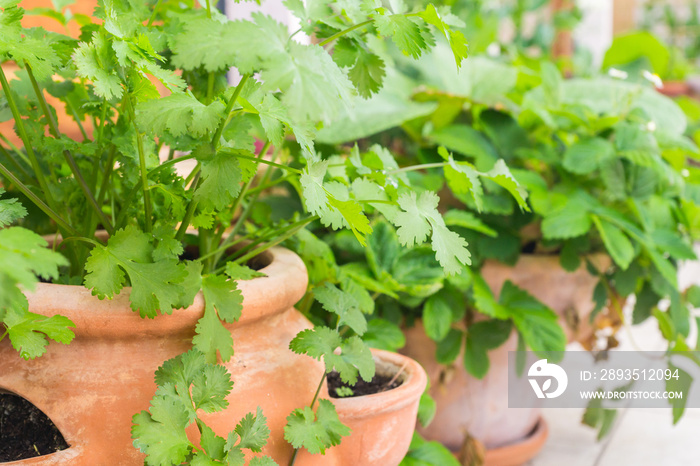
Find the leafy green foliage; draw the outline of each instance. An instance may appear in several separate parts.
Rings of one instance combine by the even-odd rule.
[[[177,307],[182,291],[180,286],[186,275],[184,267],[171,258],[154,262],[152,257],[154,249],[148,235],[131,225],[111,236],[106,246],[98,245],[92,250],[86,264],[85,286],[101,299],[107,298],[111,299],[125,286],[128,277],[132,287],[130,298],[132,309],[140,313],[142,317],[154,318],[159,310],[164,313],[171,313],[173,308]]]
[[[32,359],[45,354],[49,338],[67,345],[74,337],[74,333],[68,328],[76,326],[68,318],[58,315],[49,317],[29,312],[27,299],[18,287],[31,291],[35,288],[38,276],[46,280],[58,277],[58,268],[68,263],[64,256],[46,248],[47,242],[35,233],[20,227],[0,228],[0,287],[4,290],[0,297],[0,329],[4,328],[3,334],[8,336],[12,345],[24,359]],[[10,202],[10,206],[16,205]]]
[[[248,413],[225,438],[218,436],[199,416],[199,412],[214,413],[225,409],[229,404],[227,399],[234,385],[225,367],[206,363],[206,355],[196,350],[192,350],[165,362],[157,371],[155,379],[158,386],[148,411],[143,411],[133,416],[131,432],[135,447],[146,454],[146,465],[207,464],[224,464],[240,466],[245,465],[243,449],[260,453],[270,434],[262,410],[258,406],[256,414]],[[186,430],[192,423],[196,424],[201,434],[200,447],[188,440]],[[269,457],[254,457],[249,465],[276,465]]]
[[[334,405],[328,400],[320,399],[315,414],[311,407],[296,409],[287,419],[287,424],[285,428],[285,439],[295,448],[305,447],[311,454],[324,453],[327,448],[339,444],[343,436],[347,436],[351,432],[349,428],[340,422]]]

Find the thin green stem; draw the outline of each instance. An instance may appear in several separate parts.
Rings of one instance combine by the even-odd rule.
[[[259,194],[259,190],[253,196],[239,216],[232,230],[228,236],[223,242],[224,245],[235,237],[238,232],[247,218],[251,209]],[[232,212],[235,212],[245,195],[249,194],[248,190],[253,180],[252,176],[251,178],[246,184],[240,194],[236,199]],[[268,151],[271,146],[271,142],[269,141],[263,146],[256,159],[258,162],[263,161],[263,157]],[[260,183],[265,183],[269,177],[271,166],[269,165]],[[223,253],[223,252],[214,259],[214,264],[219,262]],[[275,159],[276,153],[273,156],[271,161]]]
[[[240,95],[245,84],[251,75],[249,74],[244,74],[235,89],[231,97],[228,102],[224,113],[225,117],[220,124],[215,133],[212,140],[212,145],[214,146],[214,150],[218,148],[219,141],[223,133],[224,128],[228,122],[229,117],[235,105],[237,100]]]
[[[317,400],[324,383],[327,375],[325,371],[318,385],[310,406],[312,410]],[[294,466],[299,449],[298,448],[294,450],[294,452],[289,462],[289,466]]]
[[[78,115],[76,110],[73,106],[69,100],[67,101],[66,102],[66,107],[70,110],[73,117],[84,139],[84,141],[88,141],[89,137],[86,131],[83,126],[82,122]]]
[[[303,171],[288,166],[265,160],[256,156],[248,156],[237,153],[233,151],[229,151],[225,149],[220,151],[221,153],[233,156],[237,158],[252,160],[262,164],[271,166],[295,173],[301,175]]]
[[[46,197],[48,206],[55,211],[57,208],[57,204],[52,195],[47,183],[42,169],[35,154],[22,119],[5,74],[0,66],[0,82],[12,114],[20,136],[22,140],[36,177],[40,187]]]
[[[33,179],[32,175],[16,160],[4,146],[0,145],[0,153],[4,155],[18,170],[22,172],[23,175],[30,179]]]
[[[270,182],[265,184],[261,184],[252,189],[248,190],[248,195],[256,194],[279,184],[287,181],[294,178],[296,176],[291,174],[276,179]]]
[[[143,143],[143,135],[139,130],[136,121],[134,109],[130,97],[124,100],[132,123],[137,134],[137,148],[139,156],[140,169],[141,185],[143,193],[144,201],[145,229],[146,233],[150,233],[152,230],[152,208],[150,196],[150,192],[148,188],[148,176],[145,153]]]
[[[24,153],[6,137],[1,133],[0,134],[0,140],[7,144],[11,151],[15,153],[18,157],[28,165],[32,165],[30,161]]]
[[[297,222],[287,227],[287,232],[279,236],[274,240],[238,258],[233,261],[234,264],[241,264],[269,249],[283,242],[295,234],[301,229],[313,221],[320,217],[314,215]]]
[[[212,146],[215,152],[217,151],[222,134],[225,127],[228,122],[229,117],[244,86],[251,74],[244,74],[241,79],[228,102],[224,113],[225,117],[219,125],[212,139]],[[177,241],[182,241],[198,203],[195,198],[194,194],[201,183],[201,171],[197,171],[190,188],[192,198],[188,204],[185,214],[180,227],[176,235]]]
[[[401,168],[392,170],[386,172],[387,175],[391,175],[405,172],[414,171],[432,168],[440,168],[449,165],[450,162],[441,162],[437,163],[430,163],[411,166]]]
[[[17,186],[19,190],[35,204],[61,228],[66,231],[76,236],[80,236],[80,233],[72,227],[49,206],[45,203],[25,185],[18,179],[14,176],[10,170],[0,163],[0,171],[5,177],[9,179],[11,183]]]
[[[357,29],[364,27],[372,23],[374,20],[368,20],[361,23],[356,24],[331,36],[317,44],[322,47],[332,42],[342,36]]]
[[[188,204],[186,210],[185,215],[177,232],[175,238],[176,240],[181,241],[183,240],[190,223],[195,211],[197,205],[197,201],[193,197]],[[191,190],[193,194],[199,186],[201,179],[201,172],[199,170],[192,181]]]
[[[212,15],[211,14],[211,6],[210,4],[211,0],[206,0],[206,6],[208,18],[211,19]]]
[[[52,113],[50,111],[44,95],[38,84],[38,83],[29,64],[25,60],[25,68],[42,110],[47,119],[50,133],[56,138],[60,137],[58,129]]]
[[[63,155],[70,168],[88,203],[98,216],[100,221],[108,232],[112,235],[113,231],[112,225],[100,208],[84,178],[77,164],[70,151],[64,149]],[[56,138],[60,138],[60,133],[57,127],[52,114],[49,109],[43,93],[39,86],[37,81],[29,64],[25,62],[25,67],[40,105],[47,119],[50,133]]]
[[[162,0],[158,0],[147,23],[147,27],[150,27],[155,19],[157,13],[160,6],[162,2]]]
[[[0,341],[2,341],[6,336],[9,332],[9,329],[5,329],[7,330],[1,335],[3,336],[0,336]]]

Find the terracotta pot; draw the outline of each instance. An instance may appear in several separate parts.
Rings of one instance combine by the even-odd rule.
[[[426,373],[418,362],[405,356],[381,350],[372,349],[378,374],[392,377],[401,370],[398,380],[402,381],[401,385],[394,389],[370,395],[348,398],[332,399],[341,421],[352,429],[351,435],[343,439],[340,445],[329,450],[325,456],[311,455],[304,451],[300,453],[297,464],[319,466],[397,466],[407,453],[413,434],[420,398],[426,388],[427,380]]]
[[[143,455],[133,448],[130,433],[132,415],[147,408],[156,388],[153,379],[154,372],[164,361],[190,349],[196,323],[203,313],[204,302],[200,293],[191,307],[152,319],[142,319],[129,308],[128,288],[112,300],[99,301],[83,287],[48,284],[39,284],[35,293],[28,295],[30,311],[45,315],[64,314],[76,324],[76,339],[69,345],[51,343],[46,355],[24,362],[6,339],[0,343],[0,388],[22,396],[46,413],[62,433],[70,447],[65,451],[17,464],[126,465],[143,463]],[[244,296],[244,308],[240,322],[227,326],[233,334],[236,355],[226,365],[234,380],[229,410],[206,417],[212,428],[221,435],[227,434],[246,413],[262,407],[272,434],[265,451],[282,463],[291,456],[292,448],[283,438],[283,428],[291,411],[310,402],[323,370],[322,364],[306,356],[296,355],[288,349],[289,342],[300,331],[312,326],[293,306],[305,293],[308,275],[300,258],[286,249],[273,248],[264,256],[270,263],[263,270],[267,277],[241,282],[239,286]]]
[[[444,366],[437,363],[435,359],[436,344],[425,333],[422,323],[418,322],[414,327],[405,330],[407,344],[400,352],[420,362],[426,371],[431,382],[430,394],[436,401],[437,409],[433,421],[427,428],[419,427],[419,431],[428,439],[439,441],[453,451],[459,451],[462,447],[467,433],[484,444],[487,450],[503,447],[520,441],[533,431],[540,417],[539,404],[526,408],[508,408],[508,351],[517,351],[517,336],[514,332],[504,345],[489,352],[490,369],[483,379],[476,379],[465,370],[461,354],[451,366]],[[532,390],[524,377],[521,382],[522,390]]]
[[[481,271],[482,276],[497,298],[504,283],[509,280],[519,287],[525,290],[556,312],[560,317],[560,321],[569,341],[585,341],[590,338],[594,330],[589,321],[590,315],[595,306],[592,296],[599,279],[589,274],[584,263],[575,272],[568,272],[559,265],[559,256],[549,255],[523,254],[515,265],[511,266],[492,260],[486,261]],[[588,259],[600,270],[606,270],[611,264],[611,259],[606,254],[593,254]]]
[[[142,319],[129,308],[127,289],[110,301],[100,301],[81,286],[39,284],[35,292],[28,295],[30,311],[45,315],[64,314],[76,324],[76,339],[69,345],[51,343],[45,356],[29,361],[22,360],[6,339],[0,343],[0,390],[21,395],[43,411],[60,430],[70,447],[54,454],[3,464],[12,465],[142,465],[144,456],[133,447],[130,435],[131,417],[148,406],[155,389],[153,374],[163,361],[189,350],[196,322],[202,316],[204,303],[200,293],[189,308],[148,320]],[[207,423],[220,435],[225,436],[246,413],[262,408],[272,433],[263,453],[271,456],[280,464],[287,464],[294,449],[282,438],[286,418],[294,409],[310,403],[323,370],[322,364],[308,357],[294,354],[287,348],[294,335],[312,326],[293,306],[304,294],[307,284],[306,270],[300,258],[285,248],[272,248],[260,258],[269,264],[261,270],[268,276],[238,283],[244,297],[242,317],[237,323],[227,326],[233,334],[235,355],[226,366],[233,376],[234,387],[229,397],[230,406],[226,411],[204,416]],[[334,400],[341,420],[352,429],[352,434],[324,455],[300,454],[296,464],[300,466],[350,466],[397,465],[407,452],[411,440],[420,397],[426,386],[427,377],[418,363],[403,356],[373,349],[378,373],[392,375],[403,368],[399,379],[404,382],[396,389],[368,396]],[[321,398],[329,398],[325,385],[321,391]]]
[[[543,447],[548,437],[548,427],[544,418],[540,418],[532,432],[525,438],[519,442],[502,447],[491,449],[486,451],[484,462],[484,466],[519,466],[523,465],[536,456]]]
[[[657,89],[658,92],[668,97],[690,96],[692,93],[692,89],[689,83],[685,81],[664,81],[663,86]]]
[[[69,21],[67,28],[62,25],[55,19],[43,16],[35,15],[31,15],[26,13],[22,19],[22,26],[27,28],[34,27],[41,27],[49,31],[66,34],[78,39],[80,32],[80,28],[76,21]],[[80,14],[88,16],[92,16],[94,10],[97,5],[97,0],[77,0],[66,8],[71,11],[73,15]],[[22,0],[19,5],[26,10],[31,10],[37,8],[48,8],[53,9],[53,5],[51,0]],[[65,14],[66,9],[62,10]]]

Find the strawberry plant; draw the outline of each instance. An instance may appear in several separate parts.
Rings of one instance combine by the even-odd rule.
[[[466,280],[435,278],[432,290],[412,300],[382,277],[397,275],[398,262],[360,249],[349,255],[337,248],[337,255],[365,265],[340,264],[340,269],[359,270],[377,285],[379,317],[400,324],[422,316],[428,335],[438,342],[437,361],[448,364],[463,350],[468,371],[481,377],[488,368],[485,352],[504,341],[509,331],[502,319],[473,323],[473,333],[453,325],[459,318],[448,311],[452,288],[463,291],[462,302],[490,317],[504,316],[503,310],[519,308],[518,302],[550,316],[547,320],[524,322],[548,341],[527,334],[512,320],[524,343],[537,351],[545,341],[562,350],[564,341],[550,310],[512,285],[506,284],[498,302],[475,272],[487,259],[514,265],[524,253],[555,255],[566,271],[585,267],[599,281],[591,298],[596,304],[590,321],[604,311],[602,335],[612,330],[612,338],[594,338],[583,343],[589,347],[607,349],[618,344],[613,333],[621,327],[655,319],[671,350],[683,351],[695,319],[691,311],[697,304],[697,286],[681,291],[676,278],[681,261],[695,259],[692,245],[700,233],[696,220],[698,209],[697,145],[685,135],[687,122],[681,108],[646,84],[632,83],[605,76],[564,80],[555,65],[545,61],[525,65],[486,57],[472,56],[459,75],[441,64],[450,48],[439,43],[434,53],[412,64],[393,52],[396,71],[386,74],[404,87],[398,94],[384,89],[363,108],[356,107],[325,129],[320,139],[329,144],[351,143],[363,137],[362,145],[381,140],[401,149],[400,164],[418,163],[429,168],[413,182],[453,195],[443,206],[445,223],[470,242],[474,264]],[[528,192],[527,208],[519,208],[518,199],[490,180],[478,184],[484,189],[465,189],[478,172],[487,173],[504,160],[514,177]],[[380,104],[390,97],[398,107],[417,109],[407,117],[390,122],[402,131],[378,123],[376,127],[348,124],[356,118],[372,118],[364,110]],[[595,254],[608,255],[612,266],[598,270],[590,259]],[[635,295],[631,316],[623,313],[622,304]],[[394,249],[385,244],[374,250],[383,255]],[[402,341],[395,335],[386,341],[398,346]],[[684,410],[676,403],[674,421]],[[448,159],[442,146],[454,154]]]

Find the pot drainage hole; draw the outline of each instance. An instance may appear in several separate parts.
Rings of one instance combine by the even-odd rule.
[[[25,399],[16,395],[4,393],[0,393],[0,463],[20,460],[54,453],[69,447],[59,430],[49,418],[42,411]]]

